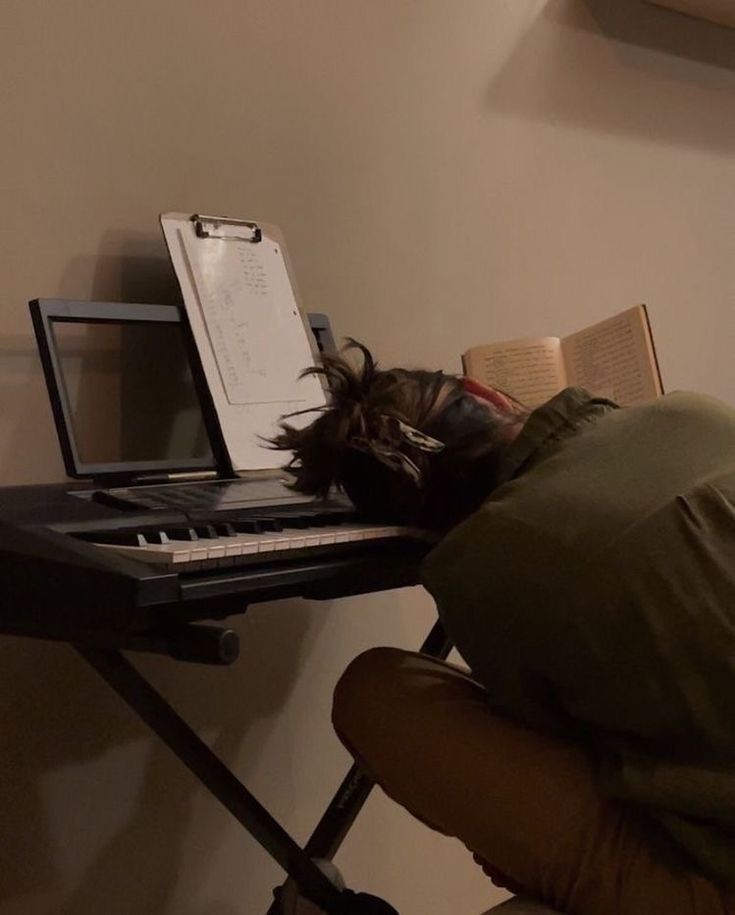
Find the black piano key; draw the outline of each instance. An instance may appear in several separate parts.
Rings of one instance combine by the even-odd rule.
[[[272,518],[251,517],[238,520],[231,522],[237,532],[244,533],[259,533],[280,531],[284,528],[280,520]]]
[[[199,538],[195,529],[191,527],[186,528],[182,527],[174,527],[172,528],[166,528],[165,532],[170,540],[187,541],[197,541]]]
[[[219,537],[219,534],[214,524],[197,524],[193,528],[199,539],[215,539]]]
[[[261,533],[264,529],[258,519],[245,519],[241,520],[235,521],[232,524],[236,532],[243,533]]]
[[[230,537],[235,536],[237,532],[233,524],[229,522],[217,522],[212,525],[219,536],[224,537]]]
[[[308,515],[298,514],[300,515],[293,514],[295,515],[283,515],[279,517],[284,529],[305,529],[310,527],[310,519]]]
[[[313,513],[305,513],[303,516],[308,523],[308,527],[319,527],[330,526],[332,523],[327,513],[315,512]]]
[[[339,510],[326,510],[315,512],[313,516],[315,526],[337,526],[348,523],[354,523],[357,519],[356,515],[353,511]]]
[[[150,542],[144,534],[139,531],[133,530],[120,530],[116,531],[106,531],[85,535],[83,539],[89,540],[95,543],[130,546],[145,546]]]
[[[165,544],[169,543],[170,539],[167,533],[162,530],[156,530],[152,531],[146,531],[145,536],[146,541],[151,544]]]
[[[323,514],[330,519],[328,523],[338,525],[350,523],[354,524],[360,520],[358,514],[354,511],[347,509],[334,509],[336,510],[326,511]]]

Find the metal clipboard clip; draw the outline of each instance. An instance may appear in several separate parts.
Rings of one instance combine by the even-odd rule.
[[[242,220],[193,214],[191,218],[198,238],[218,238],[223,240],[246,241],[252,243],[258,243],[262,241],[262,233],[260,228],[256,223]]]

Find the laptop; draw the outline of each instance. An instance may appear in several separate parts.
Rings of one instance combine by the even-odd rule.
[[[215,512],[267,505],[287,505],[308,500],[288,488],[288,475],[281,469],[234,475],[183,307],[35,298],[29,305],[66,472],[71,478],[91,481],[93,499],[124,509],[180,509],[192,512]],[[307,318],[319,352],[334,351],[334,341],[327,316],[312,313]]]

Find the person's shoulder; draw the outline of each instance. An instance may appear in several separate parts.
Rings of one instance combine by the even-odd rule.
[[[722,434],[728,438],[735,436],[735,409],[720,399],[708,394],[684,390],[676,390],[639,407],[633,407],[618,412],[636,414],[652,422],[659,420],[671,427],[677,427],[683,432],[689,430],[691,434],[706,438],[710,434]]]
[[[729,417],[735,421],[735,409],[717,397],[704,393],[681,389],[677,389],[645,404],[644,409],[659,411],[671,411],[721,414]]]

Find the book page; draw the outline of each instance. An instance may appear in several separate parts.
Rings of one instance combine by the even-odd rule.
[[[512,396],[528,407],[533,408],[545,402],[565,387],[567,383],[561,352],[561,341],[555,337],[529,338],[475,347],[467,351],[463,357],[466,375],[488,386],[495,387]]]
[[[562,348],[569,384],[583,387],[598,396],[607,397],[622,406],[640,403],[656,398],[662,393],[662,389],[646,313],[645,306],[636,306],[615,316],[569,336],[562,341]]]

